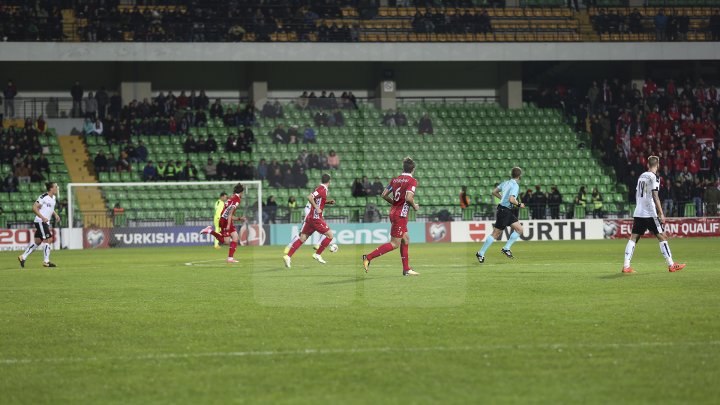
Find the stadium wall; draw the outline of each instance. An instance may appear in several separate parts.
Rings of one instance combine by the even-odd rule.
[[[176,92],[183,89],[204,89],[209,97],[238,98],[246,97],[253,82],[268,82],[268,96],[272,98],[286,98],[297,97],[303,90],[353,90],[358,97],[372,97],[378,83],[389,75],[396,83],[398,97],[495,97],[501,84],[501,67],[496,63],[459,62],[445,63],[441,62],[415,63],[356,62],[350,63],[322,62],[315,63],[296,62],[58,62],[50,64],[39,62],[3,62],[2,77],[12,78],[19,86],[19,97],[70,97],[69,91],[75,80],[79,80],[86,91],[94,91],[104,86],[110,91],[119,91],[121,83],[136,82],[150,82],[153,92],[172,90]]]
[[[97,43],[8,42],[0,44],[0,61],[73,62],[92,62],[103,61],[114,62],[143,61],[190,62],[228,61],[239,62],[421,62],[451,61],[460,62],[585,61],[702,60],[720,60],[720,42],[695,42],[690,46],[682,42],[567,43],[558,42],[546,43],[283,43]]]

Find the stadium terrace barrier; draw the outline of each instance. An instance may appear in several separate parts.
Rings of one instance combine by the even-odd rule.
[[[199,246],[208,246],[214,243],[211,236],[198,234],[198,227],[188,226],[176,226],[160,229],[156,227],[116,228],[88,228],[74,232],[69,229],[63,229],[62,236],[54,245],[55,250],[60,247],[71,249],[84,249],[118,247]],[[535,220],[521,221],[524,231],[523,241],[551,241],[616,239],[629,237],[632,226],[632,219],[586,219],[582,220]],[[483,242],[493,229],[493,221],[459,221],[455,222],[410,222],[408,226],[411,242],[419,243]],[[330,223],[337,244],[343,245],[362,244],[382,244],[390,241],[390,223]],[[241,244],[286,246],[300,230],[300,224],[273,224],[263,226],[262,232],[258,232],[258,225],[239,228]],[[720,237],[720,218],[669,218],[666,223],[667,232],[673,237]],[[22,250],[29,244],[34,231],[27,229],[0,229],[0,250]],[[320,235],[316,233],[305,244],[319,243]],[[508,227],[499,239],[506,239],[512,231]],[[647,233],[644,237],[653,237]]]
[[[716,237],[720,236],[720,218],[716,217],[703,217],[699,218],[667,218],[664,226],[667,233],[672,237],[677,237],[681,238],[690,237]],[[613,219],[609,220],[604,220],[604,234],[606,239],[613,239],[628,238],[632,231],[632,219]],[[648,232],[644,237],[653,237]]]
[[[34,238],[35,230],[28,228],[26,229],[0,229],[0,251],[6,251],[25,250],[30,243]],[[53,245],[53,249],[60,249],[60,238],[56,237]],[[53,230],[53,233],[58,237],[57,230]]]

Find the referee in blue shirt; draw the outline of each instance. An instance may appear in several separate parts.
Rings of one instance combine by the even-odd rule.
[[[495,240],[500,238],[504,229],[509,225],[513,230],[506,244],[501,250],[508,258],[513,259],[514,257],[510,249],[512,245],[523,233],[523,228],[514,211],[514,208],[524,208],[524,204],[518,201],[519,187],[519,182],[523,171],[518,167],[514,167],[511,171],[511,178],[503,182],[493,189],[492,194],[495,197],[500,199],[496,213],[496,221],[493,225],[493,231],[491,235],[487,237],[482,247],[475,255],[480,263],[484,263],[485,259],[485,253]]]

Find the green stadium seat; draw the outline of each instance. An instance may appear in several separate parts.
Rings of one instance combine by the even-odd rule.
[[[697,213],[695,204],[691,203],[686,203],[684,206],[684,216],[687,217],[693,217],[697,216]]]

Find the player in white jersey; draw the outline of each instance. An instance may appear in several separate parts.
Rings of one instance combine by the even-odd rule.
[[[624,263],[622,273],[635,273],[630,264],[636,244],[648,230],[655,235],[660,242],[660,250],[667,263],[669,272],[675,272],[683,269],[687,265],[674,263],[667,240],[667,236],[663,228],[665,219],[658,194],[660,186],[660,182],[657,173],[659,166],[659,158],[651,155],[648,159],[648,171],[640,175],[636,188],[636,208],[634,214],[632,233],[626,246]]]
[[[47,192],[41,195],[35,202],[33,206],[33,211],[36,215],[34,220],[35,234],[34,242],[31,242],[23,254],[18,257],[21,268],[25,268],[25,262],[30,254],[42,245],[44,253],[43,267],[57,267],[50,260],[51,246],[53,242],[53,235],[50,223],[51,216],[54,216],[56,222],[60,223],[60,218],[55,210],[56,200],[56,196],[58,192],[58,185],[52,181],[45,184]]]

